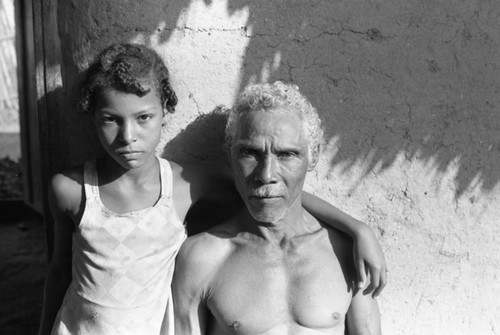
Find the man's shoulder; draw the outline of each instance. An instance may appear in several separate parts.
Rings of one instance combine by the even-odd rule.
[[[216,277],[220,268],[224,266],[226,260],[231,254],[234,249],[230,239],[230,235],[223,231],[219,230],[215,227],[209,231],[200,233],[189,237],[183,244],[176,259],[176,268],[174,274],[174,287],[181,286],[190,290],[197,291],[199,290],[203,292],[207,291]]]
[[[347,234],[339,230],[332,227],[325,223],[320,221],[320,223],[321,227],[327,231],[332,242],[332,243],[336,243],[341,244],[345,246],[352,246],[352,238]]]
[[[327,235],[329,242],[334,248],[336,253],[338,252],[344,251],[348,252],[352,254],[352,250],[353,244],[352,238],[348,235],[334,228],[318,219],[311,214],[306,212],[306,218],[309,227],[312,231],[316,231],[320,232],[323,236]]]
[[[343,265],[343,269],[347,278],[354,278],[355,274],[355,269],[353,255],[353,242],[352,238],[348,235],[321,222],[322,227],[327,233],[329,242],[335,255],[339,261]]]
[[[214,265],[222,261],[232,250],[232,239],[235,235],[230,225],[224,223],[211,228],[204,232],[190,236],[183,244],[179,252],[178,259],[192,262],[207,262]]]
[[[322,228],[327,231],[330,242],[334,248],[336,252],[341,251],[347,253],[352,254],[353,241],[351,237],[345,233],[331,227],[325,223],[321,222]]]

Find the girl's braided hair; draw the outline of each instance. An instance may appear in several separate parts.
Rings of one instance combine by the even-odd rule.
[[[99,94],[104,88],[111,88],[121,92],[135,94],[140,97],[144,96],[150,91],[150,87],[154,88],[163,105],[170,113],[174,112],[177,101],[176,95],[170,84],[170,74],[163,61],[155,51],[143,45],[137,44],[114,44],[103,50],[89,68],[86,73],[81,86],[80,96],[78,100],[78,106],[81,111],[85,113],[92,113],[96,105],[96,101]]]

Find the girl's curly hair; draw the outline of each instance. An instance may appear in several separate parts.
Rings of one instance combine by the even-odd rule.
[[[111,88],[121,92],[135,94],[140,97],[146,95],[151,89],[145,86],[155,87],[154,88],[163,106],[165,106],[170,113],[174,112],[177,101],[176,95],[170,84],[170,77],[169,72],[163,61],[155,51],[143,45],[137,44],[114,44],[105,49],[98,55],[96,59],[90,66],[85,75],[80,88],[80,96],[77,102],[79,109],[85,113],[92,113],[96,105],[96,101],[99,94],[104,88]]]
[[[228,121],[226,126],[225,139],[226,149],[230,149],[232,145],[232,141],[236,131],[236,125],[242,114],[252,111],[264,110],[267,111],[285,106],[287,110],[298,113],[303,121],[303,125],[306,135],[309,139],[309,148],[315,148],[322,142],[323,136],[323,132],[321,128],[321,122],[317,111],[305,97],[300,92],[297,86],[292,84],[286,84],[280,81],[270,84],[258,84],[247,87],[238,98],[233,107],[229,111]]]

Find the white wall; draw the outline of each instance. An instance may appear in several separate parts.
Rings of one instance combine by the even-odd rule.
[[[499,224],[500,176],[500,84],[500,9],[497,2],[453,1],[384,2],[380,1],[246,1],[242,0],[184,1],[141,1],[96,0],[74,2],[50,1],[48,17],[56,17],[57,25],[50,32],[55,56],[45,64],[51,74],[47,99],[58,102],[48,116],[52,125],[49,144],[53,171],[69,166],[94,153],[88,146],[91,130],[76,131],[73,125],[86,123],[70,106],[73,84],[93,56],[110,43],[120,41],[139,41],[151,45],[161,53],[172,73],[174,87],[181,102],[169,125],[167,140],[178,138],[179,132],[198,116],[209,112],[218,104],[231,104],[236,94],[249,82],[282,80],[296,82],[319,110],[326,136],[322,159],[317,169],[309,176],[306,188],[367,223],[376,231],[385,250],[390,270],[390,282],[380,299],[384,334],[500,334],[500,228]],[[207,154],[184,140],[171,145],[167,152],[186,160]],[[189,134],[194,141],[206,142],[203,132],[196,128]]]

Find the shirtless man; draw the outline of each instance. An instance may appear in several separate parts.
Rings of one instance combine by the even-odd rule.
[[[183,245],[178,255],[173,285],[176,334],[187,334],[344,334],[346,327],[348,334],[380,334],[380,318],[376,300],[356,288],[356,276],[352,259],[351,239],[314,218],[301,205],[301,192],[307,171],[313,170],[318,160],[322,133],[317,112],[295,87],[278,82],[272,85],[257,85],[245,90],[232,110],[226,132],[237,189],[246,205],[242,211],[226,222],[204,233],[190,237]]]

